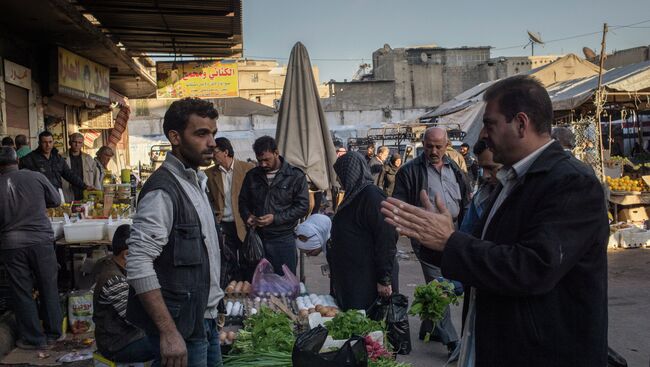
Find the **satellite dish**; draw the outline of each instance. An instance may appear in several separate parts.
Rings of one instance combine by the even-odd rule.
[[[526,48],[529,44],[531,47],[531,56],[534,56],[534,45],[537,44],[544,44],[544,43],[539,33],[528,30],[527,33],[529,38],[529,42],[523,47]]]
[[[593,59],[597,58],[597,54],[591,49],[588,47],[583,47],[582,50],[584,55],[586,59]]]
[[[544,44],[540,34],[536,32],[528,31],[527,30],[528,37],[529,35],[529,40],[533,43]]]
[[[425,63],[428,61],[428,55],[424,52],[422,52],[420,56],[421,61]]]

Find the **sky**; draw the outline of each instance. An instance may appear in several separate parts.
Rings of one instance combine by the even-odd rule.
[[[599,53],[602,36],[603,23],[608,23],[610,30],[607,35],[607,52],[633,47],[650,45],[650,8],[648,0],[540,0],[532,2],[509,0],[474,1],[448,0],[243,0],[243,14],[244,57],[255,59],[275,59],[285,65],[293,45],[299,41],[305,45],[315,66],[320,69],[320,82],[350,80],[362,62],[372,63],[372,52],[388,44],[393,48],[432,44],[449,48],[464,46],[492,46],[491,57],[530,55],[530,48],[521,48],[528,41],[527,30],[538,32],[546,43],[543,47],[535,46],[535,55],[575,53],[582,57],[582,47],[587,46]]]

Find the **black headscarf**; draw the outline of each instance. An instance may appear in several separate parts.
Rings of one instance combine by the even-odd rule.
[[[363,156],[357,152],[349,152],[337,159],[333,167],[345,191],[345,194],[343,200],[339,206],[338,209],[344,208],[366,187],[374,184],[373,178],[370,172],[367,164]]]

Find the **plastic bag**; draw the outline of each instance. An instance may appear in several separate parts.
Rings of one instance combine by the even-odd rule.
[[[410,353],[412,346],[411,347],[410,330],[408,316],[408,298],[404,295],[395,293],[388,298],[378,298],[369,308],[366,313],[369,318],[376,321],[384,321],[386,326],[388,341],[394,349],[396,353],[405,355]]]
[[[243,243],[241,252],[242,260],[242,264],[249,268],[253,268],[257,266],[260,260],[264,258],[265,255],[263,242],[261,240],[254,227],[249,228]]]
[[[269,294],[277,296],[284,295],[290,297],[294,297],[298,295],[300,290],[300,283],[298,279],[285,264],[282,267],[284,274],[283,276],[275,274],[273,267],[267,259],[262,259],[257,266],[254,273],[252,281],[252,288],[253,294],[260,296],[268,296]]]
[[[93,293],[90,291],[72,291],[68,298],[68,318],[72,333],[77,334],[85,333],[94,331],[93,312]]]
[[[331,352],[319,353],[327,337],[328,333],[327,329],[320,325],[298,336],[294,345],[292,356],[292,362],[294,367],[366,367],[368,364],[368,358],[366,350],[365,343],[361,337],[353,337],[346,341],[344,345],[339,349]]]

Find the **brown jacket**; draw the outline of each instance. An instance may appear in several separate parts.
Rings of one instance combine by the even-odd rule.
[[[235,159],[233,165],[233,175],[231,187],[231,193],[232,209],[237,229],[239,239],[243,241],[246,234],[246,226],[239,213],[239,196],[246,173],[254,167],[253,164]],[[205,171],[208,178],[208,187],[210,191],[215,211],[217,222],[221,222],[225,203],[224,196],[224,188],[222,175],[222,171],[216,165]]]

